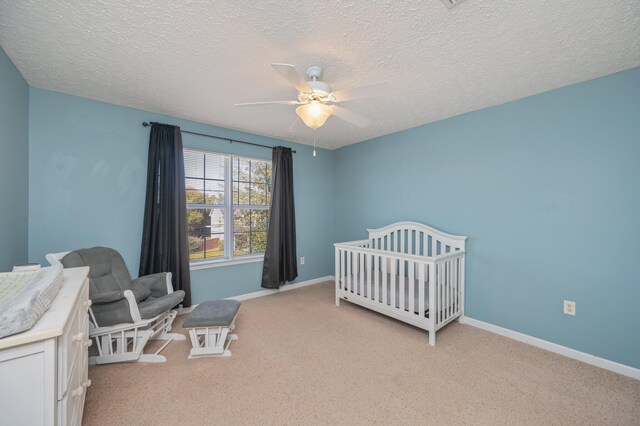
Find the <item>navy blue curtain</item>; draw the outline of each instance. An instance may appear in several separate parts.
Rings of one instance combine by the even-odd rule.
[[[182,290],[186,293],[182,304],[186,307],[191,306],[189,258],[186,224],[186,209],[185,176],[181,132],[179,127],[157,123],[151,123],[148,158],[147,185],[140,261],[139,276],[162,272],[171,272],[174,290]]]
[[[283,147],[275,147],[272,156],[272,194],[269,224],[267,235],[267,241],[264,260],[261,287],[275,289],[287,281],[292,281],[298,276],[297,265],[295,216],[293,185],[293,158],[291,149]]]

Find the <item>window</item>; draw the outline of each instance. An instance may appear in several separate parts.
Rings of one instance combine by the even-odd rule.
[[[269,207],[271,196],[271,165],[270,161],[185,149],[184,153],[187,212],[187,231],[191,264],[215,260],[262,255],[266,247],[266,233],[269,217]]]

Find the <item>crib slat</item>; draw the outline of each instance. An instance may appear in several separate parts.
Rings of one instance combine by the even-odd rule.
[[[346,254],[344,250],[340,250],[340,276],[342,279],[342,284],[340,288],[344,290],[348,289],[347,288],[347,282],[346,280],[347,276],[345,266],[345,262]]]
[[[364,266],[364,253],[358,253],[359,273],[359,293],[363,298],[365,295],[365,290],[364,285],[365,287]]]
[[[347,286],[346,290],[348,291],[352,291],[352,275],[351,264],[353,252],[351,250],[347,250],[347,263],[346,267],[347,281]]]
[[[334,275],[336,282],[336,290],[341,289],[341,285],[342,285],[340,280],[341,278],[340,261],[340,256],[341,250],[337,248],[335,250],[335,262],[334,266],[335,270]],[[339,296],[336,293],[336,298]],[[336,299],[336,303],[337,302],[339,301]]]
[[[341,249],[335,248],[335,270],[334,275],[336,283],[336,290],[341,289],[342,287],[341,275],[342,273],[340,263],[340,259]]]
[[[341,289],[345,290],[346,288],[345,273],[345,252],[344,250],[340,250],[340,271],[341,285]]]
[[[390,302],[388,306],[395,307],[396,303],[396,280],[397,276],[396,269],[396,259],[390,259]]]
[[[439,269],[439,291],[440,299],[439,297],[440,304],[438,308],[439,316],[439,322],[443,321],[444,317],[443,313],[445,304],[444,299],[445,292],[444,291],[444,264],[440,262]]]
[[[458,265],[457,272],[458,281],[457,294],[457,303],[458,313],[462,313],[463,311],[462,299],[463,297],[462,284],[463,286],[462,267],[462,259],[458,259],[457,262],[457,267]]]
[[[455,285],[456,287],[454,270],[455,264],[455,259],[450,261],[450,272],[451,276],[450,297],[450,305],[451,303],[450,312],[450,316],[453,316],[455,313],[455,305],[454,307],[455,299]]]
[[[437,265],[436,273],[437,271],[437,289],[438,293],[437,300],[437,323],[442,322],[442,309],[443,303],[442,296],[443,298],[442,284],[443,278],[442,263]]]
[[[412,261],[408,262],[408,312],[414,315],[415,311],[415,294],[414,296],[415,288],[415,269],[416,263]]]
[[[382,286],[381,290],[383,295],[383,304],[387,305],[388,300],[389,296],[388,291],[389,279],[387,271],[388,269],[388,265],[389,259],[385,257],[381,257],[382,269]]]
[[[445,321],[446,319],[446,262],[445,262],[441,264],[442,278],[441,276],[442,286],[442,305],[440,310],[441,312],[441,321]]]
[[[457,304],[456,306],[457,298],[457,270],[456,272],[457,259],[453,259],[451,264],[452,280],[453,284],[452,285],[452,315],[455,315],[457,312]]]
[[[433,272],[433,276],[434,280],[433,285],[433,297],[434,295],[433,302],[433,310],[431,315],[433,315],[434,321],[434,325],[436,325],[438,320],[437,316],[438,308],[438,267],[437,263],[432,265]]]
[[[456,313],[457,315],[460,311],[460,263],[460,259],[456,259]]]
[[[459,299],[458,294],[458,259],[455,259],[453,263],[453,270],[454,292],[454,312],[453,310],[454,315],[457,315],[458,311],[458,303]]]
[[[450,317],[451,313],[450,308],[451,310],[451,290],[452,286],[451,273],[451,262],[447,260],[446,265],[446,289],[447,287],[446,296],[446,311],[445,309],[447,319]]]
[[[405,232],[404,230],[400,230],[399,232],[400,236],[399,240],[400,244],[399,245],[398,252],[402,253],[404,252],[405,242]]]
[[[436,289],[437,285],[435,277],[435,264],[431,263],[428,267],[428,281],[429,303],[429,308],[430,313],[429,315],[430,325],[435,331],[436,317]]]
[[[372,276],[372,256],[371,254],[367,254],[366,258],[367,284],[367,298],[371,300],[373,297]]]
[[[448,307],[447,311],[448,313],[447,318],[449,318],[452,314],[452,301],[453,303],[452,294],[453,283],[452,276],[452,261],[448,261],[447,264],[448,274],[447,272],[448,277],[448,281],[447,302],[447,307]]]
[[[380,257],[376,255],[375,257],[374,255],[374,288],[373,295],[374,293],[374,298],[376,301],[380,301],[379,289],[380,283]]]
[[[400,301],[398,306],[400,310],[404,311],[405,309],[405,261],[400,259],[399,264],[398,285],[399,299]]]
[[[446,262],[441,263],[442,273],[442,297],[441,320],[444,321],[446,320],[447,298],[447,277]]]
[[[423,318],[425,311],[425,287],[427,283],[425,278],[425,270],[428,266],[421,262],[418,266],[418,275],[419,279],[418,286],[418,308],[419,306],[418,313],[419,317]]]
[[[345,249],[342,254],[343,270],[342,275],[343,273],[343,290],[347,291],[348,289],[348,256],[349,250]]]
[[[436,326],[438,322],[439,300],[439,267],[438,263],[433,265],[434,271],[434,313],[433,311],[434,319],[434,323]]]

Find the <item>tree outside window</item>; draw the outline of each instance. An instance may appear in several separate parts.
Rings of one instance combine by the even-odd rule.
[[[271,161],[184,149],[185,167],[185,181],[187,205],[187,230],[191,262],[196,262],[263,254],[266,248],[266,234],[269,217],[269,207],[271,195]]]

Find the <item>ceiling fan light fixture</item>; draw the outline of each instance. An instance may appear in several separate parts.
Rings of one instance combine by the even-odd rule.
[[[304,105],[302,105],[296,108],[296,113],[303,121],[307,126],[315,130],[324,125],[329,117],[333,114],[334,110],[331,106],[315,101],[312,102]]]

